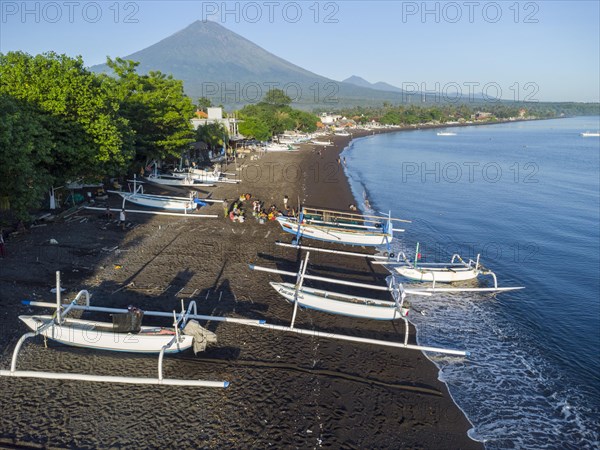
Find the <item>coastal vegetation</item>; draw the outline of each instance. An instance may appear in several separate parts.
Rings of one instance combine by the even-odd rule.
[[[212,106],[210,98],[200,97],[196,106],[184,91],[184,82],[158,71],[139,72],[139,63],[119,58],[107,60],[106,65],[113,73],[98,73],[86,68],[81,57],[70,57],[52,52],[34,56],[21,52],[0,53],[0,150],[3,163],[0,167],[0,210],[11,210],[16,218],[27,219],[30,210],[39,207],[47,191],[71,181],[97,181],[138,171],[151,161],[178,158],[196,141],[204,141],[210,148],[221,147],[227,139],[227,129],[221,124],[209,123],[194,131],[191,122],[195,110],[200,111]],[[599,105],[582,103],[516,103],[512,102],[437,104],[400,104],[384,101],[378,106],[338,106],[336,113],[356,124],[377,124],[401,126],[504,120],[511,118],[549,118],[566,116],[599,114]],[[239,122],[239,132],[245,137],[265,141],[286,131],[310,133],[317,129],[319,112],[331,112],[334,108],[309,112],[291,107],[293,100],[281,89],[269,89],[258,102],[247,104],[235,112]]]
[[[94,73],[86,69],[80,57],[74,58],[52,52],[34,56],[21,52],[10,52],[0,55],[0,137],[3,163],[0,167],[0,207],[11,210],[18,219],[26,219],[30,210],[39,205],[46,191],[70,181],[81,180],[95,180],[124,174],[131,168],[155,158],[180,155],[194,140],[194,134],[190,121],[193,111],[192,101],[183,93],[183,83],[157,71],[141,76],[135,70],[137,63],[120,59],[107,61],[117,76]]]
[[[241,134],[247,137],[252,137],[258,140],[265,141],[276,135],[288,130],[310,133],[316,131],[318,118],[313,114],[293,108],[289,105],[293,102],[281,89],[270,89],[259,103],[244,106],[239,112],[239,116],[242,121],[239,128]]]
[[[387,125],[420,125],[428,123],[461,123],[485,120],[489,122],[500,120],[532,118],[545,119],[581,115],[600,115],[600,106],[596,103],[512,103],[505,102],[495,103],[462,103],[450,105],[394,105],[384,102],[383,106],[375,107],[357,106],[339,109],[336,113],[361,124],[375,122]]]

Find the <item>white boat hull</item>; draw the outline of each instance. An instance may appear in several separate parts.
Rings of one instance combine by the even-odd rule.
[[[168,210],[183,211],[192,212],[197,206],[190,200],[183,200],[165,197],[164,199],[157,196],[151,196],[139,193],[134,194],[128,193],[119,193],[125,200],[138,205]]]
[[[40,333],[48,338],[66,345],[102,350],[142,353],[159,353],[163,347],[173,341],[175,334],[159,334],[159,330],[165,330],[157,327],[142,326],[140,333],[117,333],[112,330],[112,323],[67,318],[62,325],[53,325]],[[53,320],[53,316],[45,315],[37,316],[18,316],[32,331],[36,331],[41,326]],[[176,353],[189,349],[193,343],[193,336],[180,334],[180,342],[174,342],[166,349],[164,353]]]
[[[430,282],[437,282],[448,283],[464,281],[475,279],[479,275],[480,271],[473,268],[458,267],[450,269],[448,268],[417,268],[406,266],[399,266],[394,268],[398,274],[406,278],[417,281]]]
[[[189,177],[184,178],[172,177],[159,177],[151,176],[144,178],[149,182],[163,185],[174,186],[193,186],[196,184],[193,178]]]
[[[196,183],[200,183],[204,184],[209,183],[238,183],[240,180],[232,180],[227,178],[223,173],[219,172],[210,172],[198,169],[190,169],[186,172],[173,172],[172,176],[179,178],[191,178]]]
[[[284,231],[302,237],[324,241],[350,245],[363,246],[376,246],[385,245],[392,241],[393,234],[375,231],[367,231],[352,229],[346,229],[339,227],[315,225],[313,224],[299,224],[295,221],[288,218],[279,216],[277,220]]]
[[[402,317],[396,306],[395,302],[378,300],[355,296],[345,295],[306,287],[302,287],[298,293],[298,305],[307,308],[344,316],[380,320],[394,320]],[[287,300],[294,304],[295,301],[295,286],[290,283],[286,283],[270,282],[270,285],[281,295]],[[401,309],[405,316],[409,313],[407,309]]]

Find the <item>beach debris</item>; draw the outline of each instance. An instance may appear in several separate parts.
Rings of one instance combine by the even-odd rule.
[[[58,245],[58,241],[52,238],[49,241],[50,244],[54,245]]]
[[[126,285],[124,285],[112,292],[112,294],[114,294],[128,287],[130,287],[135,286],[134,282],[131,282]]]
[[[114,269],[118,270],[122,268],[124,266],[117,264],[115,264],[114,267]]]

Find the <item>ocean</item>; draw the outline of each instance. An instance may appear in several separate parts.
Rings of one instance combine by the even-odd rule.
[[[347,163],[346,171],[356,198],[362,200],[362,208],[412,220],[394,242],[392,251],[414,257],[417,242],[423,262],[447,262],[457,252],[465,259],[480,256],[482,264],[496,273],[499,286],[525,286],[524,290],[495,295],[471,294],[437,294],[432,298],[411,296],[411,322],[416,326],[419,344],[470,350],[471,357],[428,356],[440,369],[440,379],[448,385],[451,395],[472,423],[471,438],[484,442],[487,449],[572,449],[599,448],[600,400],[600,138],[580,136],[580,132],[600,130],[600,117],[578,117],[561,119],[451,128],[445,130],[456,135],[440,136],[437,129],[427,129],[375,135],[354,140],[342,154]],[[479,285],[492,285],[490,277],[480,277]]]

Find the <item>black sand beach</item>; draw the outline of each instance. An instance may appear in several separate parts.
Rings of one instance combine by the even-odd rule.
[[[309,448],[478,449],[484,446],[467,438],[469,423],[451,399],[445,385],[438,380],[437,368],[420,352],[333,341],[214,322],[206,326],[218,335],[217,345],[196,356],[191,352],[165,358],[165,376],[230,381],[228,389],[122,385],[85,382],[0,378],[0,448]],[[282,277],[248,270],[248,263],[296,271],[301,254],[275,245],[276,240],[291,242],[291,235],[282,232],[277,223],[260,224],[250,217],[246,223],[234,223],[224,218],[221,204],[203,208],[202,213],[219,213],[219,219],[192,219],[129,214],[126,232],[98,213],[82,211],[13,236],[7,242],[7,258],[0,260],[0,367],[8,369],[14,345],[26,329],[17,316],[35,311],[20,304],[22,298],[51,301],[56,269],[61,271],[67,299],[81,289],[89,289],[94,305],[125,307],[129,305],[167,311],[180,308],[180,298],[196,300],[201,314],[260,319],[287,326],[293,310],[267,283]],[[240,185],[222,185],[210,189],[215,199],[233,199],[246,192],[266,203],[282,207],[284,194],[295,208],[299,201],[314,206],[344,208],[355,202],[337,157],[350,138],[331,137],[335,144],[318,153],[306,144],[299,153],[270,153],[252,161],[248,156],[225,169],[243,179]],[[49,341],[47,350],[40,337],[25,344],[19,359],[19,369],[156,377],[157,358],[69,348]],[[299,310],[296,327],[401,341],[404,333],[402,324],[351,319],[307,310]],[[310,273],[382,284],[387,272],[363,259],[311,254]],[[113,197],[110,203],[116,208],[120,203]]]

